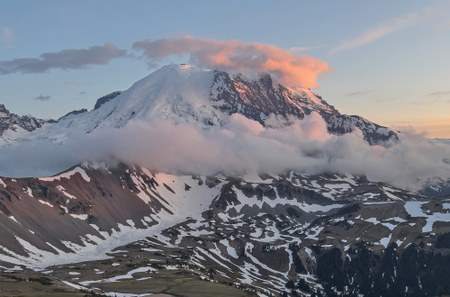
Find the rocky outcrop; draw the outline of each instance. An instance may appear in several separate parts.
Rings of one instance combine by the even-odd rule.
[[[53,120],[48,120],[38,119],[34,117],[30,116],[20,116],[16,114],[12,113],[2,104],[0,104],[0,137],[8,130],[16,131],[22,129],[29,132],[33,131],[40,128],[47,123],[53,123]]]
[[[210,97],[214,107],[228,114],[239,113],[266,126],[266,119],[271,114],[281,116],[288,120],[289,116],[301,119],[315,111],[320,114],[326,122],[330,133],[340,135],[353,132],[356,129],[360,129],[368,143],[375,144],[398,140],[397,136],[395,132],[385,127],[376,124],[358,116],[351,116],[342,114],[324,100],[318,95],[309,90],[305,90],[293,91],[273,81],[272,77],[268,74],[260,74],[256,79],[251,80],[241,75],[231,75],[225,72],[219,71],[215,71]]]
[[[95,110],[99,108],[104,104],[110,101],[118,96],[123,92],[119,91],[116,91],[114,92],[113,92],[101,97],[102,98],[97,99],[96,103],[94,107],[94,111]]]

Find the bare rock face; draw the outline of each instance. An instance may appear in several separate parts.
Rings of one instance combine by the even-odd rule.
[[[361,129],[365,139],[371,144],[377,144],[398,139],[395,133],[387,128],[376,124],[358,116],[350,116],[341,114],[318,95],[307,89],[296,91],[291,90],[273,81],[272,77],[268,74],[260,74],[257,79],[250,80],[242,75],[231,75],[225,72],[219,71],[215,71],[211,91],[210,100],[214,102],[213,106],[223,112],[228,114],[239,113],[264,125],[267,117],[271,114],[273,114],[285,117],[292,116],[301,119],[313,112],[317,112],[323,117],[327,124],[329,132],[335,134],[340,135],[353,132],[356,129]]]
[[[94,107],[94,111],[95,110],[99,108],[104,104],[107,102],[108,102],[120,95],[123,92],[119,91],[116,91],[111,93],[101,97],[102,98],[97,99],[96,103]]]

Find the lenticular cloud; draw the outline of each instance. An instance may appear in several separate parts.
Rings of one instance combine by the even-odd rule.
[[[190,59],[190,63],[200,67],[204,67],[212,69],[230,70],[240,72],[267,72],[277,77],[280,82],[290,87],[297,88],[314,88],[318,86],[317,77],[321,74],[330,70],[326,62],[310,57],[296,55],[293,53],[272,45],[260,43],[249,43],[232,40],[221,40],[201,38],[197,38],[189,36],[139,41],[133,44],[133,49],[143,51],[144,55],[152,62],[157,62],[166,57],[188,55]]]

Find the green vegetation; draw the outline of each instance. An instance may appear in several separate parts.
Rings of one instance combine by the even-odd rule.
[[[177,296],[190,297],[206,297],[210,296],[221,297],[243,297],[254,296],[253,294],[234,287],[229,285],[201,280],[197,278],[189,272],[168,270],[164,271],[161,271],[152,275],[151,278],[139,281],[135,280],[126,280],[118,282],[106,283],[97,283],[92,285],[106,292],[117,292],[143,294],[144,293],[160,293],[173,294]]]
[[[34,297],[78,297],[103,296],[100,291],[109,292],[131,293],[140,294],[148,293],[159,294],[168,294],[165,296],[190,297],[206,297],[210,296],[221,297],[247,297],[255,295],[229,285],[201,280],[191,273],[186,271],[170,270],[165,270],[152,274],[150,278],[146,278],[139,280],[139,273],[135,275],[135,279],[106,283],[95,283],[90,286],[97,289],[93,292],[81,292],[65,284],[61,281],[57,279],[45,276],[36,272],[27,271],[10,273],[4,273],[0,275],[0,297],[6,296],[11,297],[27,296]]]
[[[72,297],[89,296],[72,288],[67,286],[63,283],[34,273],[26,272],[19,273],[5,273],[0,275],[0,296],[16,297],[20,296],[41,297],[49,296],[50,297]]]

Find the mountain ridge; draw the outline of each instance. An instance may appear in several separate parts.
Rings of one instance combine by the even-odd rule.
[[[176,122],[196,123],[203,127],[222,126],[231,114],[238,113],[258,122],[265,126],[267,118],[271,115],[281,116],[285,119],[292,117],[301,119],[313,112],[319,113],[326,123],[330,133],[340,135],[353,132],[357,129],[361,130],[366,141],[372,144],[385,144],[398,139],[395,132],[385,127],[378,125],[358,116],[350,116],[339,113],[336,109],[310,90],[304,89],[295,91],[280,84],[267,73],[260,73],[251,77],[238,73],[231,74],[223,71],[215,70],[202,70],[187,64],[178,65],[174,64],[162,67],[136,83],[124,92],[113,92],[98,99],[93,110],[86,112],[74,111],[61,118],[51,127],[41,133],[52,139],[52,128],[58,134],[73,130],[83,131],[88,134],[99,128],[106,127],[121,128],[131,120],[138,120],[149,121],[149,119],[161,117]]]
[[[0,272],[25,276],[29,268],[39,275],[60,280],[75,289],[97,293],[100,289],[111,294],[167,293],[169,289],[153,289],[159,278],[173,273],[177,280],[182,276],[233,286],[252,296],[420,296],[436,296],[450,293],[447,275],[450,259],[450,201],[448,196],[427,197],[355,174],[340,174],[321,169],[318,174],[286,170],[276,173],[247,171],[240,174],[195,174],[169,173],[118,158],[109,163],[86,161],[52,176],[22,178],[0,177]],[[257,74],[252,77],[227,72],[198,70],[189,65],[173,65],[162,68],[136,83],[128,91],[111,93],[99,99],[93,110],[68,113],[57,122],[30,132],[23,140],[49,141],[65,150],[64,143],[77,133],[85,135],[88,141],[76,148],[91,149],[92,141],[106,131],[123,131],[136,121],[159,128],[156,124],[161,118],[175,127],[196,127],[198,131],[215,132],[239,115],[257,129],[270,128],[270,113],[287,121],[293,117],[298,125],[321,117],[320,132],[340,135],[360,129],[365,141],[358,135],[328,136],[345,144],[337,147],[338,153],[349,153],[353,163],[354,152],[345,140],[358,141],[367,152],[385,152],[388,148],[369,144],[388,144],[398,138],[394,132],[359,117],[342,115],[332,106],[308,89],[294,91],[279,84],[266,74]],[[120,149],[142,145],[145,136],[164,153],[182,163],[185,158],[179,152],[190,148],[141,134],[132,142],[114,138],[111,146],[124,141]],[[306,154],[328,161],[337,155],[320,155],[314,140],[306,146]],[[258,153],[268,142],[257,141],[255,148],[237,162],[246,163],[245,156]],[[366,167],[367,156],[363,153],[357,161]],[[206,141],[205,149],[200,154],[204,159],[211,149]],[[162,157],[151,153],[144,148],[144,158]],[[278,145],[270,154],[282,154]],[[165,137],[173,131],[169,129],[158,135]],[[299,150],[300,142],[294,142],[293,150]],[[233,132],[250,128],[239,125]],[[386,175],[386,168],[374,167]],[[393,153],[403,155],[401,147]],[[334,151],[328,141],[325,148]],[[223,154],[212,155],[227,160]]]
[[[56,122],[53,120],[49,120],[39,119],[28,115],[20,116],[16,114],[12,113],[6,108],[4,104],[0,104],[0,136],[3,140],[8,139],[14,139],[14,134],[20,134],[21,131],[25,131],[30,132],[42,128],[45,124],[52,123]]]
[[[20,271],[28,266],[53,277],[81,285],[84,290],[107,289],[111,279],[123,284],[150,276],[149,283],[161,273],[174,270],[181,274],[192,273],[195,277],[221,283],[233,282],[234,286],[255,292],[259,296],[277,295],[285,296],[356,296],[374,291],[384,294],[410,290],[405,296],[414,296],[415,292],[448,292],[445,281],[440,275],[449,259],[445,252],[450,221],[448,200],[433,200],[406,192],[382,183],[371,183],[366,178],[341,175],[304,175],[291,172],[281,175],[248,175],[240,178],[221,176],[178,176],[155,172],[142,168],[120,164],[113,168],[85,163],[52,177],[20,179],[0,178],[0,270]],[[426,266],[426,273],[409,269],[405,262]],[[432,276],[438,286],[432,286],[426,275]],[[341,263],[336,259],[350,259]],[[368,260],[374,266],[365,266]],[[127,290],[134,293],[132,285]],[[390,275],[386,280],[381,274]]]

